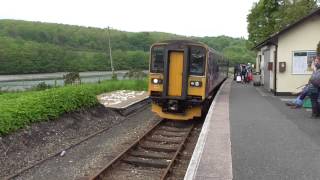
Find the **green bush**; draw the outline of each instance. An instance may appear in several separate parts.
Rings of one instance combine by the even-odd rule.
[[[45,82],[41,82],[34,87],[31,89],[34,90],[39,91],[48,89],[52,88],[52,86],[48,84],[45,83]]]
[[[122,90],[126,89],[131,90],[146,90],[147,86],[147,82],[144,80],[124,80],[122,81],[104,81],[99,84],[85,84],[74,86],[68,86],[57,88],[48,89],[43,91],[36,91],[17,93],[7,93],[0,95],[0,134],[7,134],[25,126],[33,122],[43,121],[57,118],[64,113],[73,111],[82,108],[92,107],[98,103],[96,96],[101,93],[108,92],[115,90]]]
[[[139,80],[146,78],[147,76],[147,74],[140,70],[134,69],[129,70],[126,74],[125,74],[123,78],[134,79],[139,79],[137,80],[141,79]]]
[[[64,83],[65,85],[76,84],[81,81],[79,72],[69,72],[71,73],[67,73],[66,75],[63,75]]]

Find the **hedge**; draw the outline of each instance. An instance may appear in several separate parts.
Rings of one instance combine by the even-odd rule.
[[[85,84],[73,86],[68,86],[39,91],[16,93],[8,93],[0,95],[0,134],[7,134],[16,130],[22,128],[31,123],[55,119],[64,113],[73,111],[82,108],[91,107],[99,103],[96,97],[99,94],[116,90],[146,90],[147,86],[147,82],[144,80],[124,80],[120,81],[105,81],[99,84]]]

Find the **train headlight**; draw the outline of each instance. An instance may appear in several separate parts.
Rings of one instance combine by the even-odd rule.
[[[161,84],[162,82],[162,80],[160,79],[154,78],[153,80],[152,78],[152,83],[155,84]]]
[[[195,87],[201,87],[202,86],[202,82],[200,81],[191,81],[190,84],[190,86]]]

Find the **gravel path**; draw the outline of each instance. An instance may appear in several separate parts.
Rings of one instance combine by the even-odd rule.
[[[59,179],[73,179],[94,174],[96,172],[102,168],[105,164],[119,154],[123,149],[127,147],[136,139],[146,131],[148,127],[154,124],[159,118],[155,117],[149,108],[146,109],[124,120],[121,124],[115,125],[109,130],[104,132],[73,148],[66,152],[64,156],[55,157],[47,161],[35,168],[29,170],[15,179],[44,179],[48,180]]]

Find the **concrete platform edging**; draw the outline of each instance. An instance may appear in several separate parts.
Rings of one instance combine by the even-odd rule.
[[[229,97],[231,86],[231,80],[227,79],[223,84],[219,90],[211,105],[207,115],[202,129],[186,173],[184,180],[205,179],[214,179],[229,180],[233,179],[232,168],[231,144],[230,135],[229,108]]]

